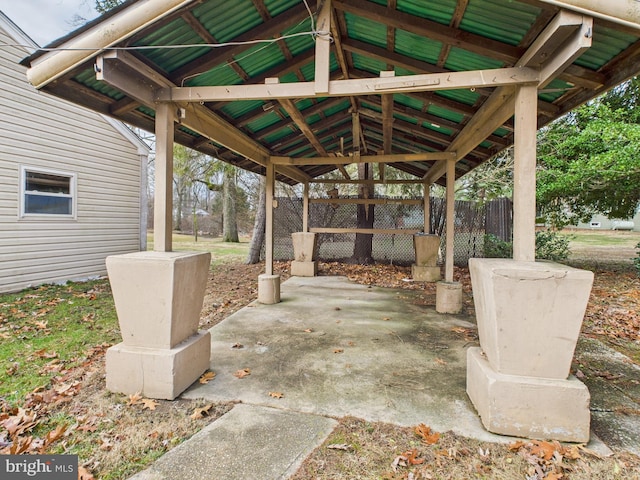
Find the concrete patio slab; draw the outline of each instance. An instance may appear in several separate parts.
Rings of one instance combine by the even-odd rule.
[[[272,408],[246,405],[237,405],[228,413],[202,430],[189,440],[164,455],[148,469],[133,476],[131,480],[167,480],[182,479],[205,480],[245,480],[251,478],[263,480],[274,480],[286,478],[295,473],[308,454],[321,444],[337,424],[335,420],[323,417],[284,411]]]
[[[241,402],[228,413],[161,458],[147,470],[134,476],[132,480],[167,480],[175,478],[220,479],[287,479],[295,472],[306,456],[328,436],[337,423],[334,419],[347,416],[408,426],[424,423],[439,432],[451,431],[480,440],[505,443],[515,438],[488,433],[466,394],[466,352],[469,347],[479,345],[473,337],[475,325],[469,316],[439,314],[424,304],[422,292],[376,288],[355,284],[342,277],[293,277],[282,284],[282,303],[267,305],[254,302],[210,329],[212,341],[211,368],[217,376],[207,384],[195,384],[183,394],[185,398]],[[592,340],[579,342],[576,352],[577,362],[583,362],[592,399],[592,419],[605,444],[592,432],[588,448],[604,456],[611,453],[608,444],[617,450],[640,451],[637,418],[619,414],[620,405],[636,408],[638,371],[626,358]],[[588,375],[596,369],[619,373],[629,381],[616,400],[598,375]],[[250,374],[240,379],[233,374],[247,368]]]
[[[215,379],[205,385],[197,384],[182,395],[186,398],[204,398],[210,401],[234,401],[334,417],[350,415],[372,421],[383,421],[406,426],[424,423],[438,431],[450,431],[483,440],[504,442],[506,438],[486,432],[465,392],[466,348],[477,343],[453,329],[476,328],[465,316],[437,314],[432,307],[420,305],[421,292],[385,289],[355,284],[342,277],[292,277],[283,284],[282,302],[275,305],[252,304],[231,316],[210,330],[212,337],[211,370],[217,373]],[[233,374],[248,368],[251,374],[240,379]],[[283,398],[270,397],[269,392],[282,392]]]

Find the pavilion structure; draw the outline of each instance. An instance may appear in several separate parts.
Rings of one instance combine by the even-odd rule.
[[[445,277],[438,285],[438,311],[456,313],[462,294],[453,277],[454,181],[512,144],[515,152],[513,260],[476,259],[470,262],[481,347],[469,350],[467,390],[487,429],[497,433],[583,442],[589,438],[589,394],[585,386],[568,373],[592,281],[591,273],[535,261],[536,130],[637,73],[640,69],[640,6],[636,1],[574,0],[448,0],[436,3],[404,0],[237,0],[131,0],[24,60],[29,80],[35,87],[156,133],[154,250],[108,260],[120,322],[150,323],[144,334],[123,326],[123,343],[111,348],[107,358],[108,388],[173,399],[207,367],[208,333],[197,331],[197,319],[206,280],[207,255],[172,252],[172,204],[173,144],[179,143],[266,176],[267,224],[265,274],[259,278],[259,299],[267,304],[279,301],[279,277],[273,273],[273,198],[275,181],[305,185],[305,234],[308,230],[308,185],[314,182],[371,185],[390,182],[389,169],[399,170],[411,178],[401,180],[425,185],[425,225],[429,225],[428,190],[435,182],[447,186]],[[352,178],[344,167],[351,163],[377,165],[378,177]],[[340,171],[342,179],[326,179],[326,173]],[[368,205],[381,199],[363,198],[358,201]]]

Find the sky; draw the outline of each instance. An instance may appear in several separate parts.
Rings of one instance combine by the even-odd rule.
[[[98,15],[94,8],[95,0],[0,0],[0,10],[40,46],[44,46],[81,26],[73,24],[74,16],[79,15],[88,21],[94,18]]]

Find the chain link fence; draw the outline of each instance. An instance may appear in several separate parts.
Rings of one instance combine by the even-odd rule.
[[[454,264],[463,266],[467,264],[469,258],[483,256],[486,209],[484,205],[468,201],[455,201],[455,222]],[[299,198],[279,197],[274,212],[274,260],[289,260],[293,258],[293,251],[291,233],[302,231],[303,217],[303,200]],[[373,229],[415,229],[423,231],[424,225],[423,205],[387,203],[374,205]],[[372,257],[376,262],[409,265],[415,260],[412,235],[404,233],[398,234],[384,234],[373,234]],[[309,203],[309,228],[357,228],[357,204],[341,204]],[[318,242],[318,259],[322,261],[347,261],[353,255],[356,233],[319,233],[317,237]],[[443,255],[446,230],[446,203],[443,198],[431,197],[430,203],[431,232],[441,236],[441,256]],[[387,198],[390,203],[395,199]]]

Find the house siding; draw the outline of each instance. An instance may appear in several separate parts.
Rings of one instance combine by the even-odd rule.
[[[135,145],[102,116],[51,96],[37,92],[27,81],[24,68],[18,62],[29,53],[26,49],[9,45],[19,43],[5,18],[0,14],[0,97],[0,292],[16,291],[37,284],[83,279],[106,275],[105,260],[107,256],[138,251],[144,243],[144,231],[141,227],[141,200],[142,161],[146,162],[146,154],[141,154],[140,145]],[[20,186],[22,166],[75,174],[76,181],[76,209],[74,218],[49,217],[45,216],[20,218]]]

